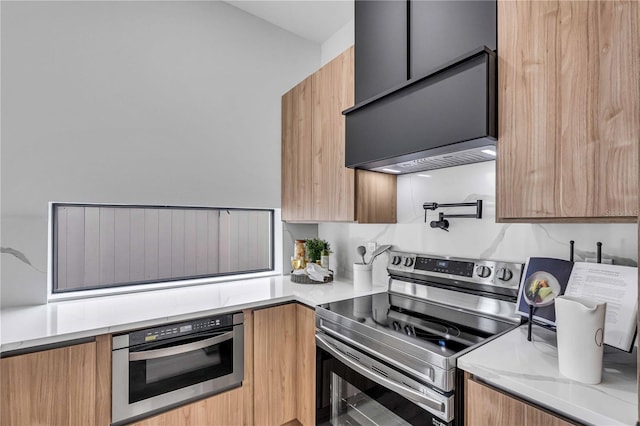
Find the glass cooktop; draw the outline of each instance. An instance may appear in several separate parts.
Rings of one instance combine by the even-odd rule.
[[[483,342],[488,338],[514,328],[515,324],[450,307],[391,293],[381,293],[322,305],[319,307],[338,316],[358,323],[393,337],[447,357]]]

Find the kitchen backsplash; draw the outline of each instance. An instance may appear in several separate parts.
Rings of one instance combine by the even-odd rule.
[[[603,258],[612,258],[615,264],[637,265],[637,224],[513,224],[495,223],[495,161],[398,176],[398,224],[374,225],[335,223],[319,224],[318,237],[328,241],[332,246],[331,267],[339,277],[352,278],[351,264],[359,259],[355,247],[374,241],[379,244],[392,244],[395,249],[423,253],[524,262],[528,256],[541,256],[569,258],[569,240],[575,240],[575,260],[584,260],[595,256],[597,241],[603,242]],[[475,213],[475,207],[449,209],[441,208],[435,211],[428,211],[426,224],[422,206],[424,202],[448,203],[471,202],[479,199],[483,200],[483,219],[465,218],[451,218],[449,232],[429,227],[429,222],[437,220],[439,211],[452,214]],[[386,265],[389,257],[385,253],[374,261],[374,283],[384,284],[387,280]]]

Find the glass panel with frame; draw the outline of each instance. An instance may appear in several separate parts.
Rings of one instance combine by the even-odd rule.
[[[52,209],[52,271],[53,293],[59,293],[142,284],[270,271],[274,269],[273,210],[206,207],[181,207],[53,203]]]

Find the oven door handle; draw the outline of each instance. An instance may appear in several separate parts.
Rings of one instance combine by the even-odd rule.
[[[166,348],[145,351],[133,352],[129,352],[129,361],[140,361],[161,358],[185,353],[201,349],[224,342],[233,338],[233,331],[229,331],[214,337],[182,345],[174,346]]]
[[[323,336],[316,334],[316,344],[328,352],[346,365],[369,379],[374,381],[382,385],[415,403],[424,405],[444,414],[445,406],[443,402],[436,400],[425,395],[376,373],[372,370],[357,362],[347,356],[328,342]]]

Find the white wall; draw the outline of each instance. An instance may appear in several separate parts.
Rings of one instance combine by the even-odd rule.
[[[46,301],[47,202],[56,201],[257,207],[275,208],[280,206],[280,96],[320,66],[320,47],[221,2],[166,2],[1,2],[2,72],[1,189],[2,307]],[[25,255],[31,266],[20,255],[16,250]]]
[[[613,258],[615,264],[636,265],[638,253],[636,224],[495,224],[495,161],[481,163],[406,175],[398,176],[398,223],[389,225],[319,224],[319,237],[328,240],[334,251],[332,262],[339,276],[352,277],[351,264],[357,260],[356,247],[370,241],[375,241],[379,244],[393,244],[395,249],[421,253],[524,262],[528,256],[545,256],[569,259],[569,240],[575,240],[575,260],[583,260],[588,257],[595,257],[597,241],[603,242],[603,257]],[[483,199],[483,216],[482,220],[465,218],[451,218],[449,232],[430,228],[429,221],[437,220],[439,211],[452,214],[475,213],[475,208],[454,208],[429,211],[426,224],[422,205],[426,202],[449,203],[470,202]],[[389,258],[385,253],[374,262],[374,281],[381,284],[386,283],[386,264]]]
[[[353,45],[354,45],[355,20],[352,19],[321,45],[321,64],[323,65],[329,62],[345,50]]]

